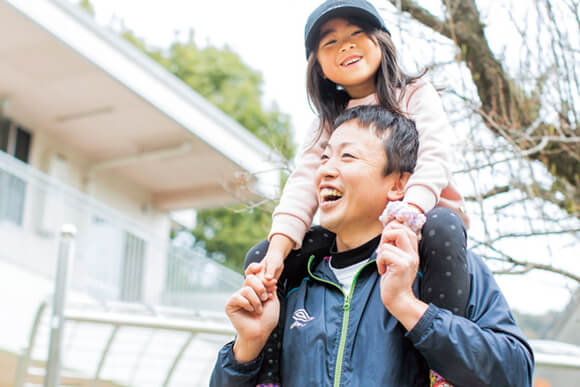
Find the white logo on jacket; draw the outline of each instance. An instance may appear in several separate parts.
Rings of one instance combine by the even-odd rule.
[[[296,321],[290,326],[290,330],[296,327],[302,327],[306,325],[306,324],[314,319],[313,317],[309,316],[308,312],[305,309],[301,308],[302,309],[298,309],[293,313],[292,318]]]

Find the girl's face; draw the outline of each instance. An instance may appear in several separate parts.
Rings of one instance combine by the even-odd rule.
[[[317,58],[322,70],[324,77],[343,87],[352,98],[362,98],[375,92],[375,86],[374,77],[380,66],[382,55],[380,47],[359,27],[342,18],[334,18],[323,24],[320,30],[320,39],[317,51]]]

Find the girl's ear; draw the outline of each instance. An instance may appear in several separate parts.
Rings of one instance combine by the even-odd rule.
[[[409,172],[405,172],[398,174],[395,178],[392,185],[387,193],[387,197],[389,201],[398,201],[403,199],[405,192],[405,186],[411,175]]]

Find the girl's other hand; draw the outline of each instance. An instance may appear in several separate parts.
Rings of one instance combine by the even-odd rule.
[[[275,253],[272,254],[268,253],[262,261],[265,265],[265,279],[279,279],[280,276],[284,268],[284,261],[285,257]]]
[[[267,279],[279,279],[280,276],[284,268],[284,261],[295,244],[293,240],[282,234],[274,234],[271,239],[269,246],[265,256],[261,263],[265,263],[265,275]]]

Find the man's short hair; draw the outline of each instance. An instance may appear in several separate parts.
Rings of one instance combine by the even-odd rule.
[[[413,173],[416,163],[419,144],[418,133],[414,121],[399,114],[391,112],[379,106],[373,105],[361,105],[346,110],[337,117],[334,123],[334,130],[347,121],[356,120],[360,126],[371,130],[379,139],[383,140],[383,145],[386,153],[387,161],[384,171],[384,176],[387,176],[394,172],[404,173],[405,172]]]

